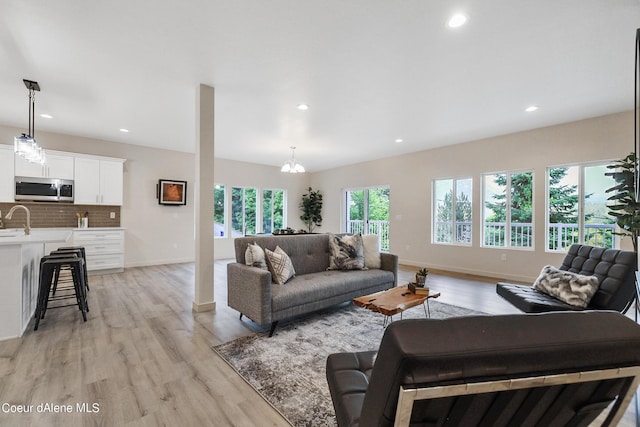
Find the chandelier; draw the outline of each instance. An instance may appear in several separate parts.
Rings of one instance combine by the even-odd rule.
[[[292,155],[291,159],[286,162],[281,168],[281,172],[292,173],[304,173],[305,171],[304,167],[299,163],[295,159],[295,152],[296,146],[291,146],[292,151]]]
[[[34,124],[35,118],[35,91],[40,91],[40,88],[37,82],[24,79],[22,80],[29,91],[29,124],[28,133],[22,133],[21,135],[14,138],[14,152],[21,157],[33,163],[44,164],[46,161],[45,150],[36,143],[34,134],[35,134]]]

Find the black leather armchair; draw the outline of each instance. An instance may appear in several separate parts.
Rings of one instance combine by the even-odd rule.
[[[598,289],[588,305],[587,310],[613,310],[625,313],[632,304],[635,298],[634,274],[637,266],[636,256],[635,252],[595,247],[586,245],[574,244],[570,248],[559,269],[585,275],[594,275],[598,277],[600,284]],[[535,313],[551,311],[582,310],[582,309],[565,303],[536,290],[530,286],[499,282],[496,287],[496,292],[506,300],[522,311],[529,313]]]
[[[493,427],[523,425],[565,426],[586,426],[614,401],[604,425],[616,425],[636,390],[640,373],[640,326],[619,313],[602,311],[463,317],[440,320],[434,319],[405,320],[392,323],[386,330],[378,351],[333,354],[328,357],[326,375],[339,427],[408,425],[435,426],[441,425],[462,426],[488,425]]]

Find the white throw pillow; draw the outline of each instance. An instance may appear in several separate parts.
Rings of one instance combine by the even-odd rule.
[[[542,270],[539,276],[533,284],[533,288],[566,303],[577,307],[586,308],[599,286],[599,279],[595,276],[588,276],[582,275],[568,271],[560,270],[550,265],[546,265]]]
[[[291,278],[295,276],[295,271],[291,260],[284,250],[283,250],[278,245],[274,251],[265,248],[265,253],[270,273],[271,272],[273,281],[278,284],[283,285]]]
[[[363,243],[364,247],[364,251],[365,267],[370,268],[379,269],[381,266],[381,261],[379,249],[379,236],[375,234],[367,234],[362,236]]]
[[[245,261],[246,265],[257,267],[266,270],[268,270],[265,257],[265,253],[263,249],[256,243],[252,244],[250,243],[247,247],[245,254]]]

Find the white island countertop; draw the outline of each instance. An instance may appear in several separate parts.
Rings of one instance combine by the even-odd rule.
[[[10,245],[34,243],[42,243],[65,242],[71,239],[72,229],[68,228],[32,228],[29,235],[24,235],[24,229],[20,228],[14,229],[0,229],[0,246],[5,245]]]

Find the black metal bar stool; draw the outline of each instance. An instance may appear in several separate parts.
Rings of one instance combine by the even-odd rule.
[[[52,307],[50,308],[58,308],[77,305],[82,314],[84,322],[87,320],[86,314],[88,310],[88,306],[86,298],[86,285],[84,271],[84,260],[80,257],[71,253],[62,253],[45,256],[41,259],[40,266],[38,297],[35,316],[36,320],[34,330],[38,330],[40,320],[44,318],[49,302],[72,298],[76,298],[76,304],[70,304]],[[71,274],[73,286],[67,289],[73,289],[73,294],[57,295],[53,295],[52,290],[53,281],[56,274],[62,268],[68,269]]]
[[[89,282],[87,268],[87,264],[85,248],[80,246],[74,246],[72,247],[61,247],[56,250],[51,252],[51,255],[70,253],[75,254],[83,259],[84,263],[83,265],[86,290],[89,291]],[[53,292],[54,296],[57,291],[60,275],[61,270],[57,270],[54,279]]]

